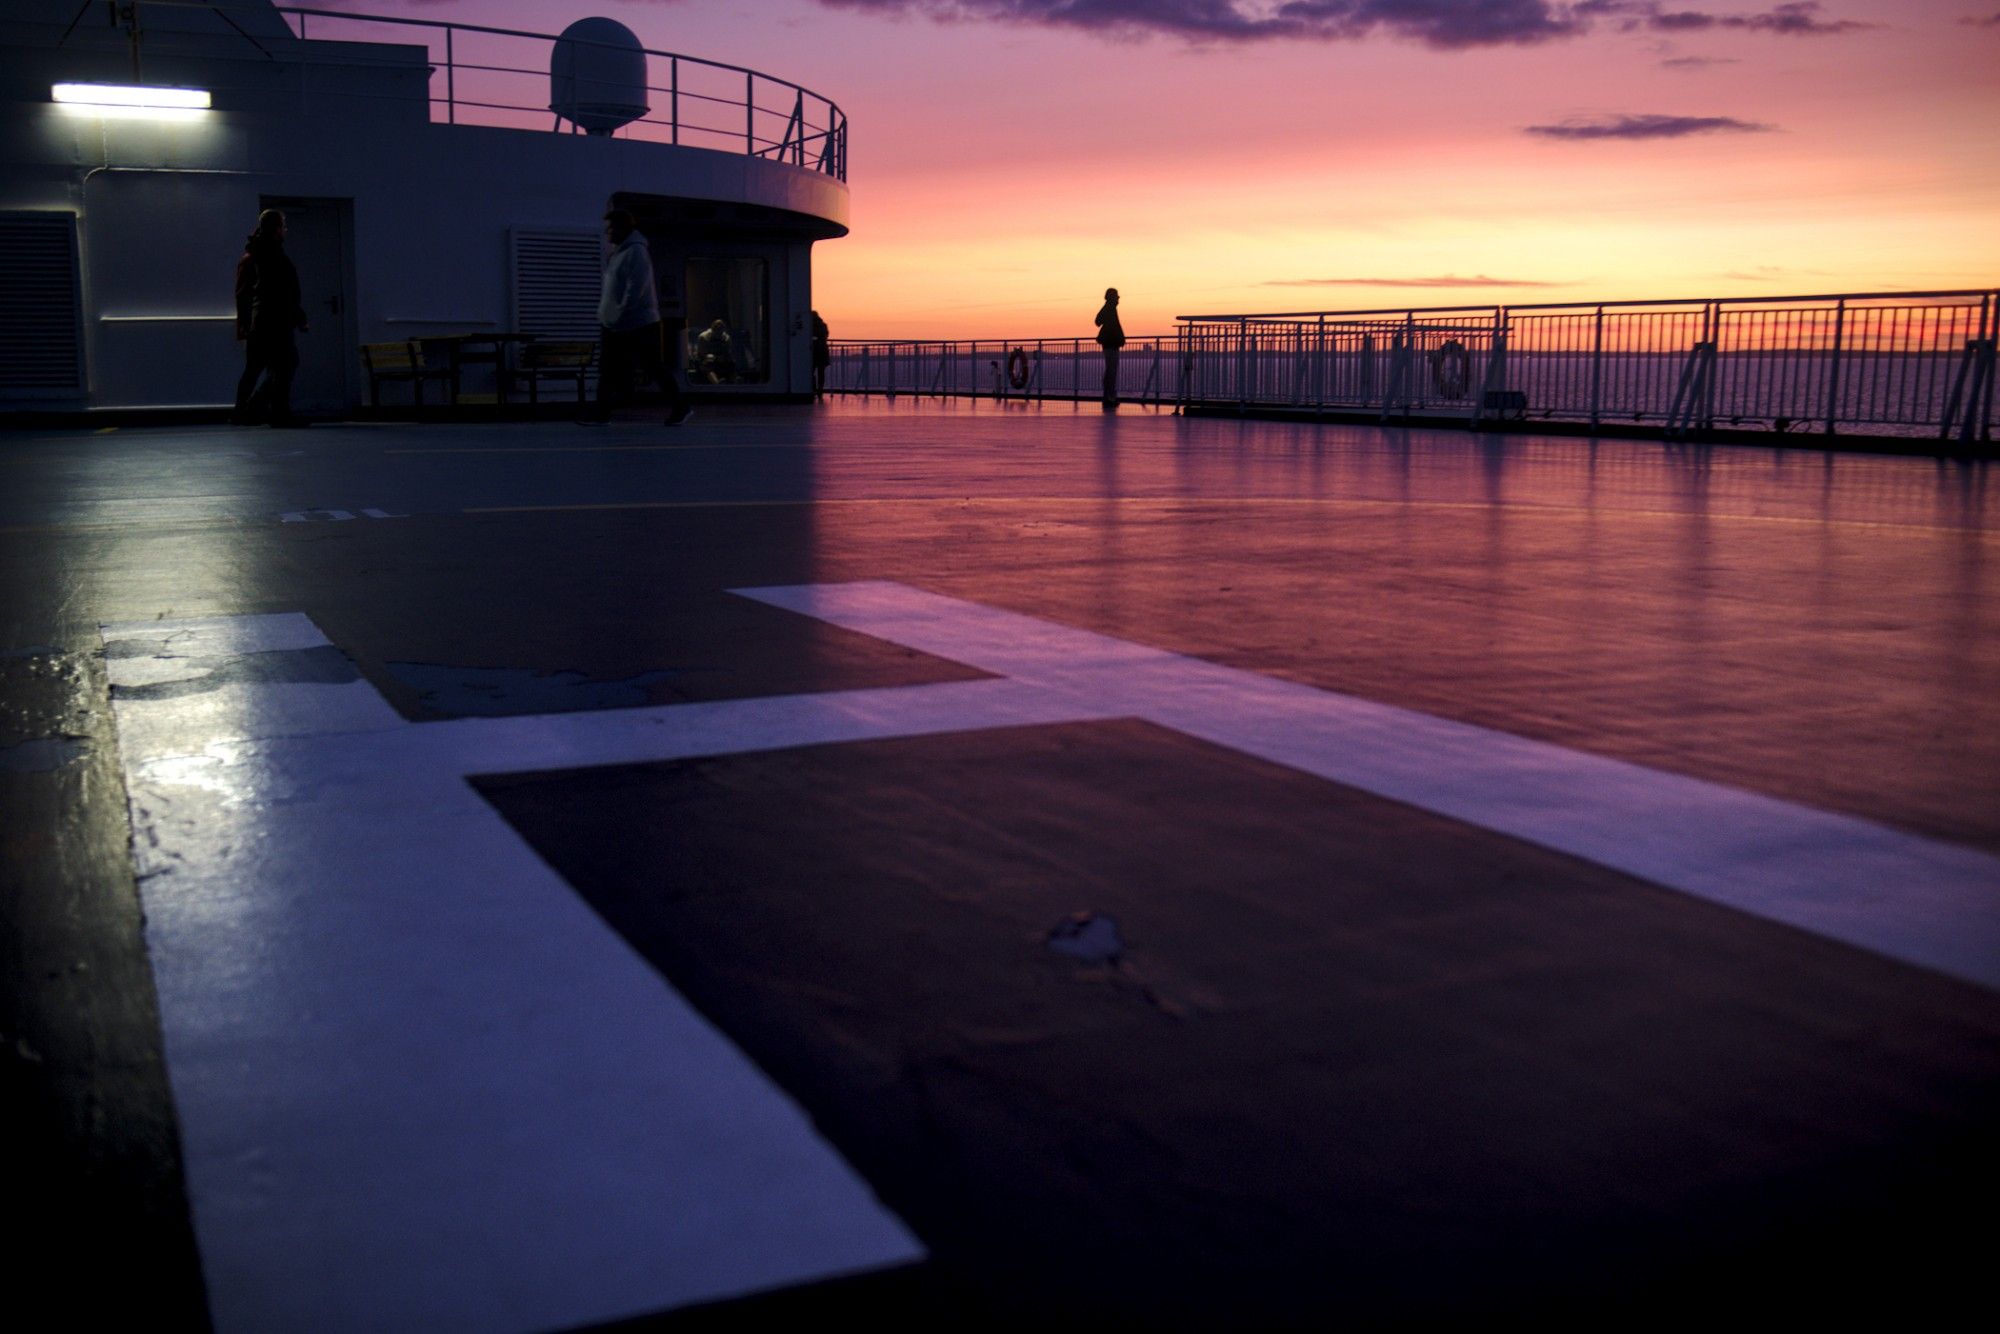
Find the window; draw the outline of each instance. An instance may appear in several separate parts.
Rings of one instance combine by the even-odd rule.
[[[730,384],[766,384],[770,383],[770,339],[768,301],[769,263],[761,258],[696,256],[687,261],[686,379],[691,386]]]

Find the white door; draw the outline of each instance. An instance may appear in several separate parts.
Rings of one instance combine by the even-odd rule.
[[[292,408],[299,413],[343,413],[352,405],[351,378],[357,352],[349,332],[351,302],[347,287],[350,200],[341,199],[284,199],[266,199],[263,206],[280,208],[286,215],[288,235],[285,248],[298,271],[303,307],[310,327],[298,337],[300,363],[292,389]]]

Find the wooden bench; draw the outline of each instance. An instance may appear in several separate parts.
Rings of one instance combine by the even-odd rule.
[[[451,374],[449,366],[427,365],[415,341],[395,341],[362,344],[361,351],[368,378],[371,408],[380,408],[380,386],[385,381],[409,381],[413,387],[415,406],[424,407],[424,381],[433,379],[448,382]]]
[[[529,404],[539,404],[539,385],[544,380],[573,381],[576,388],[576,402],[586,402],[586,379],[594,364],[598,343],[593,340],[548,340],[526,343],[521,347],[517,365],[505,373],[508,381],[526,381]]]

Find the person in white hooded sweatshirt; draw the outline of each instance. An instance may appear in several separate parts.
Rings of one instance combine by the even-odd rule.
[[[678,425],[692,415],[673,371],[663,355],[661,313],[655,276],[647,243],[630,212],[618,208],[605,215],[605,230],[612,247],[604,263],[599,311],[601,346],[596,421],[608,421],[613,408],[632,401],[635,375],[642,369],[650,374],[669,403],[668,424]]]

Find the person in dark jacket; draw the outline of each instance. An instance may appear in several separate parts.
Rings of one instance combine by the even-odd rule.
[[[1115,410],[1118,404],[1117,386],[1120,351],[1126,340],[1118,314],[1119,294],[1116,288],[1108,288],[1105,293],[1104,303],[1094,318],[1098,330],[1096,339],[1101,346],[1104,364],[1102,387],[1102,406],[1107,411]]]
[[[272,427],[295,427],[307,424],[291,414],[290,389],[299,360],[295,334],[308,330],[296,268],[283,251],[287,222],[281,210],[267,209],[261,213],[236,268],[236,337],[245,344],[245,368],[237,388],[234,419],[247,424],[265,412]]]

